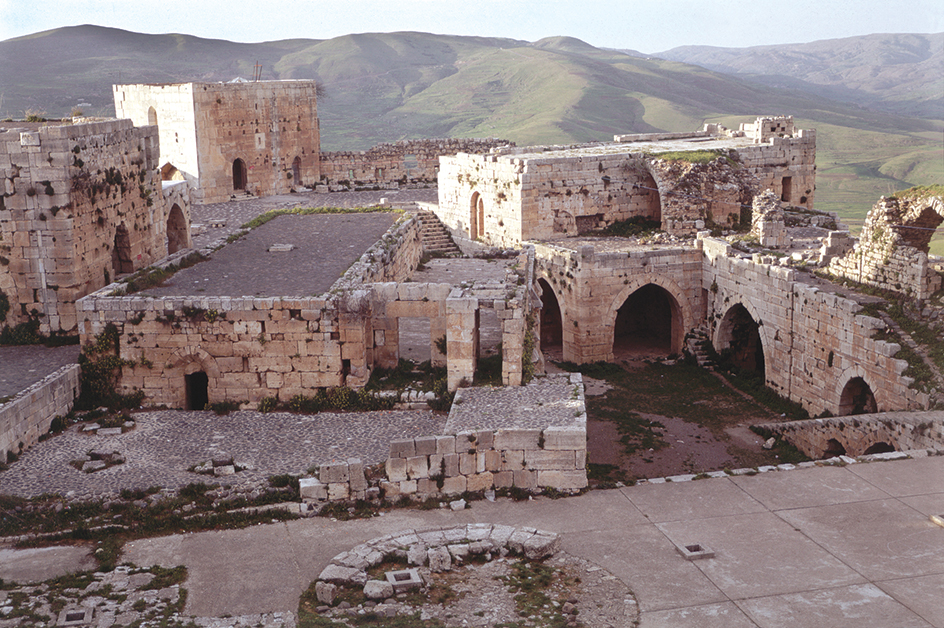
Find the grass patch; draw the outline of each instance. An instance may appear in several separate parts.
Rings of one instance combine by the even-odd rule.
[[[325,207],[293,208],[286,208],[271,210],[257,216],[251,220],[241,225],[240,229],[245,230],[251,230],[263,225],[277,217],[284,215],[309,215],[332,214],[346,214],[388,212],[403,213],[403,210],[398,210],[378,205],[369,207],[355,208]]]
[[[661,222],[652,220],[645,217],[638,216],[624,220],[615,222],[602,230],[590,232],[582,235],[593,236],[637,237],[651,235],[661,230]]]

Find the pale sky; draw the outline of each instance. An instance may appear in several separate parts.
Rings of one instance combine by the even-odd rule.
[[[93,24],[146,33],[177,33],[242,42],[254,42],[296,38],[326,39],[351,33],[401,31],[406,30],[459,35],[497,36],[532,41],[551,36],[569,35],[598,47],[627,48],[652,53],[687,44],[739,47],[769,44],[797,43],[875,33],[934,33],[944,31],[944,2],[937,0],[507,0],[309,0],[274,2],[255,0],[0,0],[0,41],[62,26]]]

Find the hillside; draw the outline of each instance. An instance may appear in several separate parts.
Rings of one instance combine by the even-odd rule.
[[[937,119],[944,119],[944,33],[931,34],[877,34],[801,44],[730,48],[703,46],[685,46],[652,55],[659,58],[692,64],[723,73],[739,76],[768,86],[802,90],[814,95],[857,104],[869,108],[904,115]]]
[[[807,128],[818,128],[818,207],[839,211],[853,223],[861,220],[880,194],[916,185],[944,182],[944,161],[940,139],[944,123],[865,109],[798,89],[777,88],[685,63],[596,48],[575,38],[558,37],[529,42],[508,39],[438,35],[415,32],[353,34],[327,40],[303,39],[247,44],[175,34],[147,35],[93,26],[81,26],[53,30],[0,42],[0,117],[22,117],[27,109],[62,117],[81,101],[92,103],[85,113],[113,115],[111,83],[213,81],[252,76],[254,64],[261,64],[263,79],[318,79],[327,94],[319,102],[323,150],[362,150],[382,141],[428,137],[504,137],[520,144],[585,142],[611,139],[614,133],[694,130],[707,121],[721,120],[734,125],[760,114],[792,114]]]

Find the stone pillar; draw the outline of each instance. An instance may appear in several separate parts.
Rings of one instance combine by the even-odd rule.
[[[449,391],[456,391],[463,379],[471,383],[475,372],[479,341],[479,318],[478,299],[474,297],[450,296],[446,302],[447,371],[448,376],[447,383]]]

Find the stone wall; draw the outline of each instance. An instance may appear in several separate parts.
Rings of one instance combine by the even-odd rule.
[[[169,163],[189,181],[199,183],[195,198],[202,203],[221,202],[242,191],[261,196],[285,193],[301,185],[312,186],[320,179],[320,133],[317,115],[316,83],[312,81],[259,81],[238,83],[197,83],[140,85],[114,85],[114,93],[117,116],[132,118],[137,125],[156,124],[160,127],[161,165]]]
[[[850,457],[861,456],[876,445],[885,444],[897,451],[938,450],[944,448],[944,411],[913,413],[896,412],[767,424],[757,426],[780,436],[811,458],[818,459],[837,454],[837,444]]]
[[[64,416],[70,412],[75,398],[79,391],[80,366],[76,364],[65,366],[18,394],[9,401],[0,404],[0,462],[6,462],[8,453],[16,454],[38,442],[40,436],[48,432],[52,421],[57,416]]]
[[[908,363],[895,357],[900,345],[872,339],[874,332],[885,327],[880,320],[858,314],[862,307],[852,301],[801,282],[796,271],[735,256],[726,242],[705,237],[701,242],[705,253],[703,285],[708,302],[707,319],[713,344],[719,352],[731,347],[735,326],[752,325],[744,316],[748,316],[755,326],[763,356],[766,384],[779,394],[800,403],[812,414],[843,414],[842,403],[843,392],[852,379],[860,378],[870,387],[879,411],[927,409],[928,395],[909,388],[913,380],[902,375]]]
[[[919,299],[926,299],[942,287],[942,278],[929,263],[928,255],[930,240],[935,230],[944,220],[944,200],[940,197],[904,197],[882,197],[868,213],[864,227],[852,250],[832,260],[828,267],[829,272],[856,282],[881,288]]]
[[[423,183],[436,183],[440,156],[462,153],[481,154],[499,146],[514,146],[513,142],[494,138],[478,139],[447,138],[441,139],[408,140],[379,144],[366,151],[344,151],[322,152],[320,156],[320,178],[322,183],[331,186],[341,186],[374,185],[384,187],[396,187],[400,184]]]
[[[33,132],[10,131],[0,135],[0,286],[11,307],[3,324],[14,325],[25,321],[35,309],[43,331],[75,331],[77,323],[74,304],[77,299],[108,284],[116,275],[135,271],[166,255],[168,210],[158,173],[157,129],[153,127],[134,127],[129,119],[86,124],[45,127]],[[189,238],[189,221],[185,215],[183,228]]]
[[[671,352],[681,353],[684,333],[700,323],[704,299],[702,293],[702,254],[698,249],[688,246],[658,248],[638,246],[627,249],[619,246],[607,247],[614,243],[606,239],[592,240],[576,241],[572,249],[550,244],[535,244],[537,280],[543,279],[552,290],[560,308],[564,360],[582,363],[613,360],[617,312],[630,296],[645,285],[654,284],[669,295],[671,304]]]

